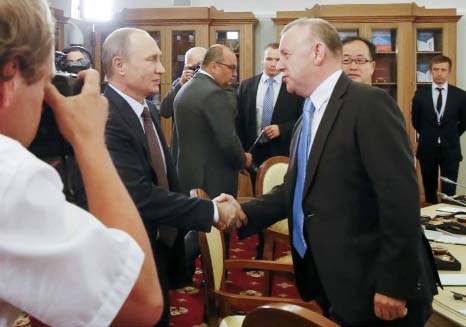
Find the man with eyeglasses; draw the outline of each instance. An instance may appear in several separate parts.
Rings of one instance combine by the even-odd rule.
[[[358,36],[345,38],[342,42],[343,46],[342,69],[346,75],[354,81],[370,85],[372,84],[372,78],[375,68],[375,62],[376,50],[375,45],[366,39]]]

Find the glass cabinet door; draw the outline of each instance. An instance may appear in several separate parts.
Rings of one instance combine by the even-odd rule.
[[[180,31],[176,30],[171,32],[171,46],[172,50],[171,59],[171,80],[173,81],[180,77],[184,69],[185,54],[190,48],[195,47],[196,42],[195,37],[195,30],[190,30]]]
[[[371,42],[375,45],[377,54],[375,59],[376,65],[372,80],[373,85],[381,88],[387,91],[393,98],[397,99],[398,78],[397,73],[397,56],[398,52],[397,45],[397,28],[381,28],[379,29],[372,29],[371,34]]]
[[[431,61],[434,56],[442,54],[443,43],[442,36],[442,28],[417,28],[416,33],[416,84],[430,84],[432,81],[432,77],[429,70]]]
[[[238,76],[240,76],[240,31],[238,30],[217,30],[216,29],[214,39],[215,37],[214,43],[217,44],[222,44],[230,48],[235,54],[237,58],[238,67],[237,70]]]

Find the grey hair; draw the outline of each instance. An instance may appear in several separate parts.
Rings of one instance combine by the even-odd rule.
[[[310,44],[315,41],[316,38],[324,43],[326,47],[330,50],[331,54],[336,58],[340,58],[342,53],[342,42],[340,37],[337,31],[334,26],[325,20],[320,18],[300,18],[286,25],[282,31],[281,36],[292,28],[296,26],[303,26],[308,27],[308,31],[309,41]]]

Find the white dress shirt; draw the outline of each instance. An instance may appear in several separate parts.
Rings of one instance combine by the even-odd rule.
[[[257,91],[256,98],[256,123],[257,121],[256,132],[258,136],[261,132],[262,126],[262,115],[264,99],[267,90],[269,85],[268,81],[270,77],[265,73],[263,73],[260,79]],[[279,74],[272,78],[276,81],[273,84],[274,95],[273,104],[274,108],[278,97],[279,93],[282,83],[283,78],[283,74],[279,72]]]
[[[319,126],[329,101],[329,99],[334,89],[336,84],[342,73],[342,70],[338,70],[331,75],[315,89],[313,93],[309,97],[315,107],[315,111],[313,117],[311,125],[311,140],[309,150],[310,151],[316,135]]]

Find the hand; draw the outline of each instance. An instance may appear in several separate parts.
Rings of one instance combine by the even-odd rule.
[[[269,139],[273,139],[279,136],[280,136],[280,131],[279,126],[275,124],[276,125],[270,125],[264,128],[264,135]]]
[[[217,207],[219,211],[219,219],[218,228],[222,230],[226,228],[227,229],[238,229],[243,225],[247,224],[247,217],[241,208],[240,204],[236,200],[235,198],[230,195],[222,193],[221,195],[213,199],[216,203]]]
[[[104,131],[107,120],[108,112],[108,102],[106,98],[100,94],[100,79],[97,71],[91,69],[79,72],[78,78],[83,79],[84,83],[80,94],[75,96],[68,97],[62,96],[51,82],[45,89],[45,99],[52,109],[59,128],[62,134],[71,144],[74,148],[78,146],[85,146],[91,143],[102,142],[104,145]]]
[[[252,154],[247,152],[245,153],[246,159],[245,168],[249,168],[252,164],[253,160]]]
[[[194,73],[194,71],[190,68],[193,66],[189,65],[185,65],[181,76],[180,83],[182,85],[188,81],[193,77]]]
[[[375,315],[379,318],[383,320],[393,320],[407,316],[406,300],[393,298],[383,295],[379,293],[375,293],[374,300],[374,309]]]

